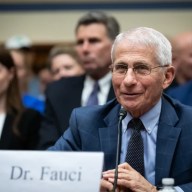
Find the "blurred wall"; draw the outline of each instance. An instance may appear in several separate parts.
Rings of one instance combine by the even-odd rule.
[[[25,34],[31,38],[34,43],[45,43],[66,42],[70,42],[74,40],[74,30],[76,22],[80,16],[87,12],[86,10],[67,10],[49,11],[45,10],[27,11],[19,11],[9,10],[7,11],[0,11],[0,42],[4,41],[11,36],[17,34]],[[121,26],[121,31],[127,30],[132,27],[143,26],[151,27],[156,29],[160,31],[169,37],[181,32],[186,31],[192,30],[192,7],[188,9],[129,9],[117,10],[119,9],[112,10],[108,9],[104,11],[116,17],[119,22]]]

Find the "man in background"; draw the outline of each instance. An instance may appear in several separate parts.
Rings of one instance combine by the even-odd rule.
[[[192,56],[192,32],[185,32],[180,34],[173,38],[172,42],[173,48],[173,64],[176,68],[177,69],[175,78],[172,84],[168,90],[166,90],[166,93],[174,98],[178,99],[180,101],[184,104],[192,106]]]
[[[42,124],[40,135],[40,140],[39,149],[45,149],[54,144],[56,140],[60,137],[67,128],[70,115],[73,109],[80,106],[103,104],[110,99],[114,97],[114,93],[111,82],[111,74],[109,67],[111,64],[111,60],[110,53],[113,42],[116,36],[119,32],[119,25],[116,19],[101,12],[90,12],[81,17],[77,23],[75,30],[76,40],[76,50],[82,63],[82,66],[85,71],[85,75],[76,77],[64,78],[50,85],[47,90],[46,95],[46,101],[45,118]]]
[[[184,32],[174,37],[172,41],[173,51],[173,64],[176,68],[177,70],[176,74],[175,79],[178,85],[184,84],[189,81],[192,80],[192,32]]]

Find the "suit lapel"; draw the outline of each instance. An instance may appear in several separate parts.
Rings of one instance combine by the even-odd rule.
[[[104,119],[104,121],[106,125],[106,127],[99,128],[99,134],[101,146],[101,150],[105,153],[105,161],[104,170],[112,169],[115,168],[116,153],[117,143],[117,139],[118,131],[117,127],[118,123],[118,114],[120,109],[120,105],[115,101],[113,101],[116,105],[110,111]]]
[[[175,110],[171,104],[164,98],[162,100],[162,106],[160,118],[158,127],[157,138],[157,142],[156,147],[157,145],[156,152],[156,168],[155,172],[156,174],[155,181],[156,179],[156,184],[159,185],[161,184],[161,179],[169,176],[170,171],[174,153],[176,146],[181,130],[181,128],[175,126],[178,121],[179,120]]]
[[[62,90],[60,95],[58,94],[56,94],[57,97],[51,100],[56,102],[52,104],[55,106],[55,111],[57,111],[57,112],[59,123],[59,129],[60,135],[62,135],[69,125],[68,124],[71,113],[74,108],[82,106],[81,105],[81,96],[84,84],[84,81],[85,77],[83,74],[83,76],[72,78],[63,79],[64,82],[69,81],[70,81],[69,85],[68,87],[66,82],[64,86],[63,85],[63,90]],[[53,93],[52,93],[53,95],[55,94]],[[65,86],[66,84],[66,88]]]
[[[68,94],[66,99],[68,99],[67,101],[67,105],[72,106],[73,108],[81,106],[81,98],[82,92],[84,85],[85,76],[84,75],[82,76],[76,77],[76,79],[72,80],[70,86],[69,88],[68,86],[68,92],[72,94]],[[66,101],[67,100],[63,101],[66,102]]]

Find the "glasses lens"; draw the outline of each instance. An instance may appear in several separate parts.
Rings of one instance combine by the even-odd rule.
[[[146,75],[150,74],[151,68],[149,66],[145,65],[141,64],[143,65],[138,65],[134,67],[135,74],[136,73],[142,75]]]
[[[142,64],[140,64],[133,67],[133,69],[134,73],[140,75],[149,75],[151,71],[151,70],[150,66]],[[128,69],[128,65],[122,64],[117,64],[115,65],[114,65],[113,69],[113,73],[117,74],[118,75],[125,75],[127,73]]]
[[[127,71],[128,66],[123,64],[118,64],[114,66],[114,72],[118,74],[125,74]]]

